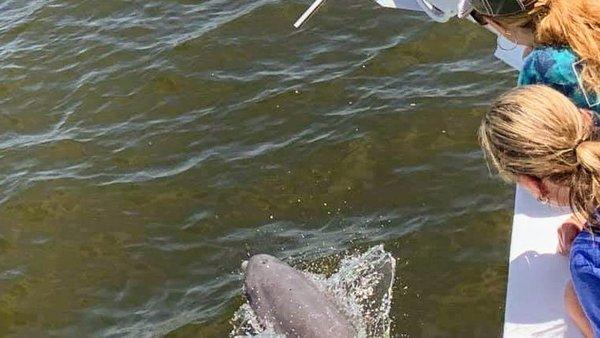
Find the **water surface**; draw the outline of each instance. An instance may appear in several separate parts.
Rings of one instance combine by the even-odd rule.
[[[302,1],[252,0],[141,0],[137,1],[7,0],[0,7],[0,335],[19,337],[48,336],[120,336],[226,337],[232,328],[229,321],[242,302],[240,262],[249,255],[263,251],[297,264],[319,261],[324,269],[346,250],[365,249],[382,242],[398,261],[392,308],[394,337],[493,337],[501,334],[513,198],[513,189],[490,179],[476,142],[475,130],[489,100],[514,84],[516,74],[491,56],[495,44],[492,36],[469,22],[432,23],[421,14],[384,9],[369,1],[333,0],[300,31],[290,25],[309,3]]]

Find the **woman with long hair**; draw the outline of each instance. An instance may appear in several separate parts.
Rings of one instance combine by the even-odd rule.
[[[596,0],[469,0],[473,9],[472,15],[478,22],[489,25],[514,43],[531,47],[531,51],[526,58],[518,80],[519,85],[538,84],[545,84],[557,90],[571,99],[577,106],[600,112],[600,1]],[[510,46],[499,46],[503,48],[514,48]]]
[[[565,292],[567,310],[587,337],[600,337],[600,129],[595,122],[597,116],[591,111],[579,108],[569,99],[557,91],[546,86],[535,85],[518,87],[506,93],[493,102],[491,108],[484,116],[479,131],[479,140],[489,166],[510,182],[518,182],[540,200],[559,205],[570,206],[574,215],[573,219],[562,226],[561,231],[568,234],[561,242],[561,252],[570,254],[570,268],[572,279]]]

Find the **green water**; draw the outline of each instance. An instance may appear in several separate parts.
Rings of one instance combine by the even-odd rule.
[[[0,6],[0,326],[1,337],[113,336],[227,337],[230,317],[242,302],[240,264],[250,254],[265,252],[293,262],[328,262],[346,251],[383,243],[398,261],[393,310],[393,337],[492,337],[501,335],[514,189],[490,178],[476,142],[475,131],[489,100],[514,84],[516,74],[491,56],[495,43],[491,35],[467,21],[436,25],[420,14],[384,9],[369,1],[333,0],[300,31],[290,25],[309,3],[302,1],[249,0],[29,1],[6,0]]]

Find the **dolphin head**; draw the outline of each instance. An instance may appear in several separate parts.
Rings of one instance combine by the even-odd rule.
[[[266,254],[260,254],[252,256],[249,260],[242,263],[242,267],[245,273],[245,283],[244,283],[246,294],[251,303],[255,299],[258,303],[262,297],[264,301],[271,294],[270,290],[281,288],[284,285],[293,285],[294,281],[298,281],[304,277],[301,273],[274,257]],[[281,282],[285,280],[285,284]]]
[[[342,315],[333,302],[303,273],[291,267],[275,257],[263,253],[252,257],[248,260],[245,269],[245,275],[244,289],[250,305],[263,325],[273,327],[277,333],[285,334],[289,337],[318,337],[347,338],[356,336],[356,331],[349,321]]]

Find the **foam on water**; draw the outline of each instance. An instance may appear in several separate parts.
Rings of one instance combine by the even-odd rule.
[[[392,296],[392,288],[395,277],[395,270],[396,262],[392,255],[384,250],[383,245],[377,245],[362,253],[351,254],[343,258],[340,263],[337,272],[328,277],[324,275],[303,271],[315,284],[322,291],[334,301],[338,307],[350,320],[355,326],[359,337],[390,337],[390,311]],[[285,337],[274,332],[268,322],[264,328],[248,303],[244,303],[236,312],[231,320],[233,327],[230,336],[235,337],[250,336],[263,337]]]

